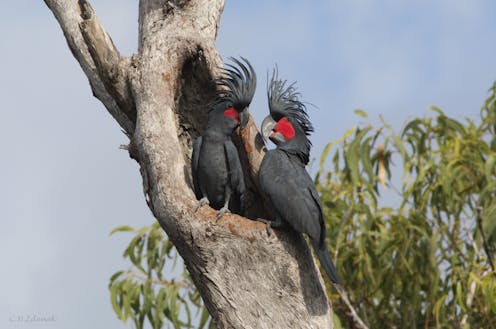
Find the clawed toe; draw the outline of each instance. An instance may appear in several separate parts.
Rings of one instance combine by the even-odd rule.
[[[230,213],[230,210],[226,207],[224,207],[220,209],[216,216],[216,221],[220,220],[220,219],[224,214],[229,213]]]
[[[207,197],[205,197],[201,198],[198,202],[198,205],[196,209],[196,211],[200,208],[206,205],[209,205],[209,201]]]
[[[261,218],[256,218],[256,221],[262,222],[262,223],[266,224],[266,231],[269,238],[271,235],[270,228],[271,230],[271,224],[272,222],[268,220]]]

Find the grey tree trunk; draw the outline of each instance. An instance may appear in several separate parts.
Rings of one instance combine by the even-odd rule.
[[[225,215],[219,222],[215,222],[215,211],[208,207],[198,208],[191,186],[189,162],[192,141],[203,131],[206,120],[206,104],[213,99],[215,88],[211,81],[216,76],[222,63],[215,47],[215,40],[224,4],[224,0],[140,0],[139,5],[139,52],[130,58],[122,57],[86,0],[45,0],[61,26],[69,46],[88,78],[94,95],[101,101],[130,139],[129,153],[140,165],[145,197],[151,210],[179,251],[218,328],[332,328],[331,312],[321,276],[302,237],[290,232],[276,231],[268,238],[263,224],[235,215]],[[264,146],[251,117],[248,125],[239,132],[238,145],[242,152],[248,175],[252,214],[257,215],[262,207],[254,182],[264,153]]]

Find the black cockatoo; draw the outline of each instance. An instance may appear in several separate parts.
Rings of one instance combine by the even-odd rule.
[[[247,60],[243,58],[244,63],[231,57],[233,64],[227,64],[222,75],[216,82],[219,88],[216,98],[209,109],[207,126],[203,136],[198,137],[194,143],[192,157],[192,173],[195,192],[200,206],[207,204],[218,210],[217,219],[227,212],[233,211],[234,213],[243,214],[245,186],[242,169],[237,149],[233,143],[231,137],[234,131],[240,124],[245,125],[248,118],[247,109],[253,97],[256,87],[256,75],[253,68]]]
[[[307,234],[325,272],[333,283],[339,283],[338,275],[325,243],[326,231],[322,211],[320,199],[313,182],[305,167],[308,162],[311,145],[308,136],[313,130],[313,126],[309,120],[305,106],[299,99],[299,94],[292,83],[288,85],[286,81],[279,78],[275,69],[268,87],[268,98],[270,113],[264,120],[262,124],[262,133],[264,138],[268,138],[276,144],[277,148],[267,151],[262,161],[259,172],[259,181],[262,191],[268,199],[274,210],[274,220],[267,223],[268,227],[278,227],[286,223],[293,229],[298,232]]]

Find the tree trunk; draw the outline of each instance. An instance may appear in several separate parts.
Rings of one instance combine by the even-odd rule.
[[[224,4],[224,0],[141,0],[139,4],[139,53],[129,58],[122,57],[100,24],[87,0],[44,0],[59,22],[69,46],[88,78],[94,94],[105,106],[130,139],[129,153],[140,165],[145,197],[149,207],[180,253],[218,328],[332,328],[331,311],[326,297],[322,279],[303,237],[292,232],[276,231],[269,237],[263,224],[229,213],[216,223],[214,210],[208,207],[198,208],[191,184],[189,163],[192,141],[205,129],[207,104],[214,98],[215,88],[212,79],[217,76],[222,63],[215,47],[215,40]],[[251,117],[248,125],[239,132],[238,140],[245,166],[250,193],[252,216],[258,216],[261,208],[255,182],[259,166],[265,149]]]

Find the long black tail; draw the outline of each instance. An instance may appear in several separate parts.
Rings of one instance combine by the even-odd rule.
[[[321,247],[316,241],[312,240],[312,244],[315,251],[318,257],[322,267],[323,267],[326,273],[329,278],[333,283],[338,284],[340,283],[339,277],[336,269],[333,263],[329,253],[324,243]]]

